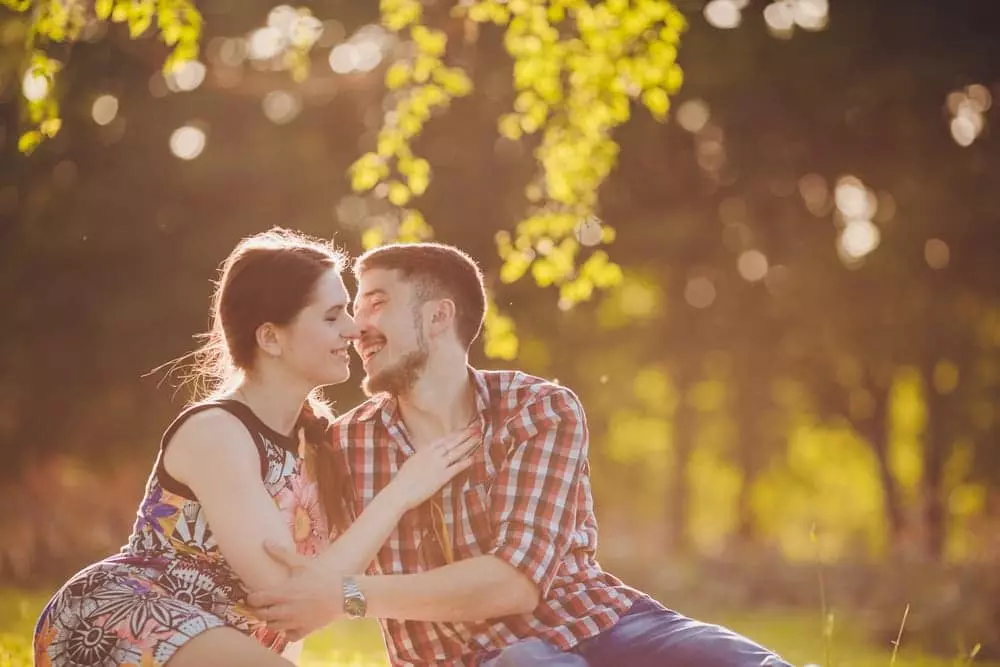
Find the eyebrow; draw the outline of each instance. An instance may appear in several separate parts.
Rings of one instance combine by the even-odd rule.
[[[380,288],[374,288],[367,291],[360,295],[359,294],[359,298],[368,298],[379,295],[385,296],[387,293],[384,289]]]
[[[344,311],[348,304],[339,304],[329,308],[324,315],[328,315],[338,314],[343,311]]]

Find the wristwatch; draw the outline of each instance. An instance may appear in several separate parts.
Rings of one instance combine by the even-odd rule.
[[[348,618],[353,619],[360,619],[365,617],[367,606],[366,599],[358,586],[354,576],[344,576],[342,581],[343,601],[343,609]]]

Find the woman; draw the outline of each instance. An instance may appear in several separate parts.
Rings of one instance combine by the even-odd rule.
[[[414,456],[401,470],[392,485],[328,548],[330,530],[347,524],[341,484],[320,449],[329,411],[314,395],[317,388],[349,379],[349,346],[357,334],[341,274],[345,257],[326,245],[283,230],[274,230],[243,240],[224,263],[213,301],[213,325],[207,344],[199,350],[197,379],[210,397],[186,408],[166,430],[129,542],[120,553],[83,569],[66,583],[42,611],[34,636],[35,665],[277,666],[291,664],[280,655],[288,645],[283,635],[270,630],[250,614],[243,601],[248,590],[278,585],[288,573],[264,552],[264,541],[272,541],[309,556],[324,548],[335,549],[347,572],[363,570],[407,510],[418,505],[469,464],[467,453],[477,442],[471,430],[453,434]]]

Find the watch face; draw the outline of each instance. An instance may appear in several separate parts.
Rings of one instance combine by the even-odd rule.
[[[356,617],[363,617],[366,610],[366,604],[363,598],[359,597],[347,597],[344,602],[344,607],[345,611],[349,616]]]

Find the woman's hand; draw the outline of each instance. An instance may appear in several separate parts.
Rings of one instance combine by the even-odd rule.
[[[482,443],[482,433],[478,424],[445,436],[420,449],[406,461],[390,484],[394,491],[399,494],[402,502],[407,510],[418,506],[433,495],[456,475],[470,466],[473,460],[472,454]]]

